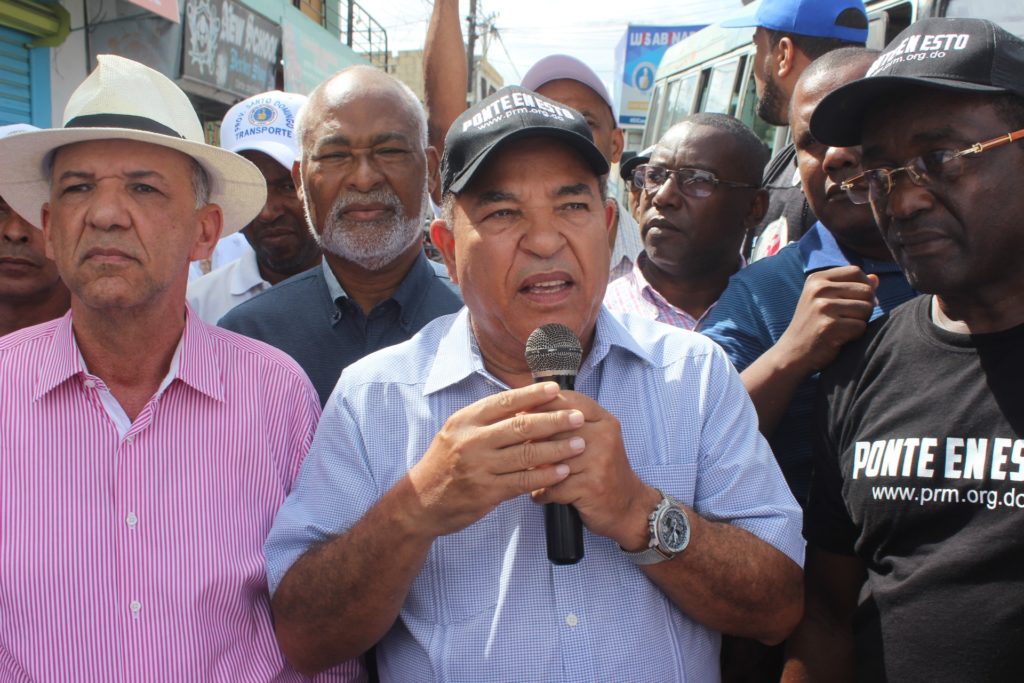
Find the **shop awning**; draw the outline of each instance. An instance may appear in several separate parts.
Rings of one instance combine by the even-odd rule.
[[[70,17],[66,9],[57,3],[36,2],[32,0],[0,0],[0,25],[25,33],[36,38],[31,45],[35,47],[55,46],[62,43],[70,31]]]

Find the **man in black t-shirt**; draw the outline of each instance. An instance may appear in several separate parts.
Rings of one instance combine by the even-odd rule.
[[[1024,155],[1024,41],[984,20],[927,18],[897,36],[863,78],[837,90],[823,100],[810,120],[814,138],[831,145],[863,144],[863,174],[845,183],[852,200],[869,201],[882,234],[913,288],[925,294],[871,324],[863,337],[847,346],[823,378],[815,448],[815,472],[804,526],[808,542],[805,620],[791,640],[785,680],[997,681],[1018,679],[1024,643],[1024,375],[1024,224],[1024,196],[1019,187]]]

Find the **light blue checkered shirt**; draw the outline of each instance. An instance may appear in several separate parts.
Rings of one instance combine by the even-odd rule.
[[[506,502],[462,532],[437,538],[401,609],[399,619],[378,645],[378,660],[383,681],[716,681],[719,677],[719,635],[688,618],[607,538],[585,532],[585,558],[574,566],[554,567],[545,556],[543,509],[524,496]],[[705,518],[730,522],[753,533],[802,564],[801,514],[758,427],[755,412],[729,360],[715,344],[692,332],[601,309],[592,350],[581,367],[575,388],[594,398],[621,421],[625,449],[636,473],[646,482],[690,505]],[[373,354],[346,368],[329,400],[298,482],[279,513],[265,547],[272,592],[289,567],[312,545],[347,530],[418,461],[450,414],[507,387],[485,370],[465,310],[432,322],[411,340]]]

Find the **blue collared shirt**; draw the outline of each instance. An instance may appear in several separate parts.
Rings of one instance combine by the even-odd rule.
[[[858,265],[864,272],[878,275],[877,302],[871,316],[872,320],[917,295],[895,263],[864,258],[843,249],[828,230],[818,221],[798,242],[787,245],[774,256],[756,262],[732,276],[726,289],[700,330],[724,348],[738,370],[742,372],[780,339],[792,320],[807,277],[813,272],[846,265]],[[812,415],[819,373],[814,373],[800,384],[770,440],[769,440],[796,498],[804,504],[810,483]]]
[[[401,608],[399,618],[377,647],[383,681],[716,681],[719,676],[719,635],[686,617],[609,539],[585,531],[585,557],[576,566],[554,566],[546,559],[542,508],[525,495],[507,501],[465,530],[436,539]],[[721,350],[701,336],[633,316],[620,316],[601,308],[592,347],[577,376],[576,390],[594,398],[620,420],[626,454],[641,479],[686,503],[707,519],[726,521],[751,532],[802,564],[801,514],[759,429],[753,407],[735,371]],[[328,403],[295,488],[280,511],[266,545],[269,580],[273,592],[290,566],[311,546],[346,531],[420,459],[448,417],[461,408],[508,388],[485,369],[466,311],[434,321],[407,342],[368,356],[346,369]]]

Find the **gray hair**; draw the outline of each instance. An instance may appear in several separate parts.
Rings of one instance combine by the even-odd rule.
[[[296,116],[294,126],[294,134],[299,143],[300,153],[300,159],[304,158],[306,149],[305,140],[306,128],[308,124],[306,120],[311,104],[319,98],[324,97],[331,98],[330,94],[326,92],[331,83],[341,76],[356,70],[368,70],[382,77],[396,87],[413,116],[417,130],[417,136],[424,149],[429,145],[427,116],[425,108],[413,90],[407,85],[391,75],[385,73],[374,67],[363,65],[356,65],[342,69],[318,85],[309,96],[307,102],[301,107]]]
[[[191,173],[191,183],[193,192],[195,199],[195,208],[200,209],[210,203],[211,184],[208,172],[205,169],[195,158],[189,157],[192,166]]]

